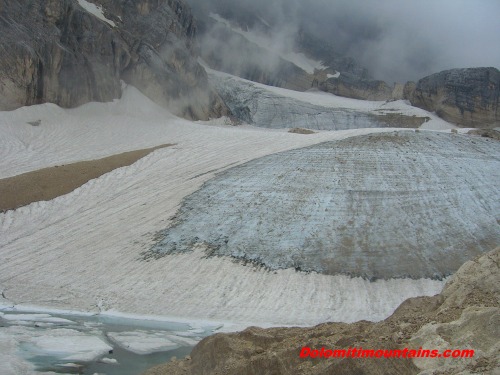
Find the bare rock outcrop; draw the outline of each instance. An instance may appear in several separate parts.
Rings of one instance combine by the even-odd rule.
[[[467,127],[493,128],[500,126],[500,71],[494,67],[484,68],[452,69],[431,75],[420,80],[415,84],[407,83],[405,93],[405,98],[409,99],[413,105],[436,113],[445,120]]]
[[[30,0],[10,1],[0,0],[0,46],[4,51],[0,60],[0,110],[11,110],[25,105],[52,102],[64,107],[74,107],[90,101],[108,101],[121,96],[120,79],[134,85],[154,101],[169,108],[176,114],[193,118],[206,118],[227,113],[224,104],[208,84],[206,73],[198,63],[195,41],[196,25],[188,5],[182,0],[147,0],[118,2],[113,0],[48,0],[36,1]]]
[[[378,101],[396,99],[402,99],[402,92],[401,85],[397,84],[392,87],[388,85],[385,81],[361,78],[355,75],[348,73],[341,73],[338,78],[331,78],[319,84],[318,87],[323,91],[329,92],[334,94],[340,96],[364,100],[376,100]]]
[[[190,357],[150,369],[145,375],[212,374],[419,374],[494,374],[500,367],[500,345],[498,341],[500,322],[500,246],[496,249],[464,264],[446,285],[442,293],[433,297],[412,298],[402,303],[392,316],[381,322],[373,323],[362,321],[353,324],[327,323],[310,328],[279,328],[263,329],[252,327],[238,333],[213,335],[200,342],[193,350]],[[316,358],[300,359],[299,354],[303,346],[314,348],[346,349],[350,348],[381,349],[423,348],[443,350],[452,349],[474,349],[474,358],[336,358],[332,359]]]
[[[500,113],[499,109],[500,97],[500,71],[495,68],[477,68],[455,69],[440,72],[421,79],[417,83],[413,82],[391,86],[384,82],[353,74],[342,72],[339,77],[331,78],[314,83],[320,89],[341,96],[366,100],[390,100],[407,99],[415,106],[433,112],[445,120],[462,126],[484,128],[494,128],[500,126]]]

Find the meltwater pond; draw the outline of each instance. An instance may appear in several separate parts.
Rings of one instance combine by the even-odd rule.
[[[48,372],[70,374],[138,374],[153,366],[169,361],[173,357],[182,358],[189,354],[193,346],[203,338],[213,333],[219,326],[196,326],[186,323],[140,320],[99,315],[89,316],[8,311],[0,312],[0,339],[2,351],[0,355],[0,373],[5,374],[24,372],[43,373]]]

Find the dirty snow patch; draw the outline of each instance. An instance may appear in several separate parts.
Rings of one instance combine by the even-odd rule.
[[[106,18],[104,15],[102,6],[91,3],[85,0],[78,0],[79,5],[83,8],[89,13],[93,15],[99,19],[107,23],[113,27],[117,26],[114,22]]]
[[[339,78],[341,73],[339,72],[334,73],[336,74],[327,74],[327,77],[328,79],[333,78]]]

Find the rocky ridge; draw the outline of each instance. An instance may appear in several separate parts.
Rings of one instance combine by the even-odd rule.
[[[193,350],[190,356],[149,370],[144,375],[233,374],[249,375],[254,374],[389,374],[495,374],[500,366],[500,345],[498,341],[500,322],[500,287],[498,281],[500,277],[500,246],[496,249],[465,263],[449,281],[440,294],[433,297],[423,297],[408,299],[386,320],[376,323],[362,321],[350,324],[338,323],[326,323],[310,328],[278,328],[264,329],[252,327],[237,333],[213,335],[201,341]],[[304,345],[312,348],[341,349],[345,348],[386,349],[418,348],[443,350],[450,349],[475,349],[475,358],[454,359],[436,358],[407,359],[399,358],[369,358],[301,359],[298,354]]]
[[[121,80],[134,85],[154,101],[172,110],[175,114],[190,118],[205,119],[226,114],[226,108],[216,93],[209,87],[205,70],[197,63],[196,42],[196,24],[189,7],[183,0],[147,0],[118,2],[111,0],[52,0],[34,1],[30,0],[12,1],[0,0],[0,46],[5,51],[0,62],[0,110],[9,110],[28,105],[50,102],[66,107],[75,107],[90,101],[108,101],[121,96]]]

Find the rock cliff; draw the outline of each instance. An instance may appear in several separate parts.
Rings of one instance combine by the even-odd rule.
[[[467,127],[493,128],[500,126],[500,71],[494,67],[484,68],[452,69],[428,76],[418,81],[415,85],[407,84],[405,95],[413,105],[430,111],[434,111],[445,120]]]
[[[412,105],[433,112],[447,121],[466,127],[493,128],[500,126],[499,100],[500,96],[500,72],[495,68],[467,68],[447,70],[426,77],[416,82],[408,82],[404,85],[395,83],[392,87],[385,82],[362,77],[358,75],[349,73],[342,73],[339,77],[320,80],[314,83],[319,89],[341,96],[366,100],[382,100],[405,99],[410,100]]]
[[[52,102],[64,107],[74,107],[90,101],[108,101],[121,96],[120,79],[135,86],[156,102],[169,108],[176,114],[192,118],[205,118],[226,113],[225,107],[215,92],[209,87],[205,71],[197,62],[195,39],[196,25],[190,9],[183,0],[147,0],[133,1],[95,0],[46,0],[38,1],[28,0],[12,1],[0,0],[0,46],[3,52],[0,62],[0,110],[10,110],[21,106],[48,102]]]
[[[431,297],[423,297],[408,299],[386,320],[376,323],[361,321],[353,324],[327,323],[310,328],[278,328],[264,329],[252,327],[238,333],[213,335],[200,342],[193,350],[190,357],[151,369],[144,375],[233,374],[368,374],[495,374],[500,366],[500,345],[498,341],[500,322],[500,287],[498,281],[500,277],[500,246],[494,250],[464,264],[446,285],[441,294]],[[341,349],[347,348],[384,349],[418,348],[443,350],[452,349],[475,349],[475,357],[462,359],[450,358],[369,358],[301,359],[298,354],[304,345],[312,348]]]

